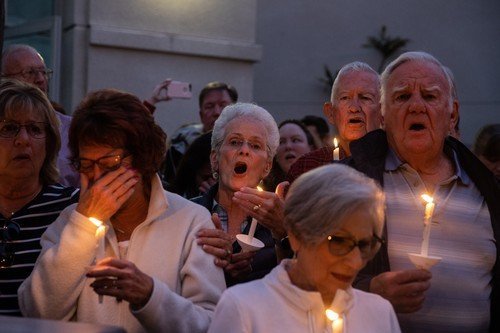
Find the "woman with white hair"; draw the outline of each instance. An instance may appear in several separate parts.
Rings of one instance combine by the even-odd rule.
[[[209,332],[347,332],[401,332],[392,305],[380,296],[353,289],[351,285],[357,274],[380,248],[384,217],[384,194],[374,181],[347,166],[334,164],[315,169],[301,176],[292,184],[285,202],[285,224],[295,258],[284,260],[263,279],[236,286],[226,290],[218,304]]]
[[[198,242],[206,252],[216,256],[215,264],[224,268],[227,286],[263,277],[277,264],[273,238],[270,231],[261,225],[257,225],[255,232],[255,237],[264,243],[265,247],[257,252],[242,252],[241,248],[235,240],[236,234],[248,234],[252,220],[247,209],[235,201],[234,193],[245,187],[255,188],[270,172],[273,159],[279,143],[279,133],[275,120],[266,110],[254,104],[244,103],[238,103],[226,107],[215,123],[212,135],[210,160],[214,178],[219,181],[206,194],[192,200],[207,208],[211,212],[217,214],[212,217],[217,230],[206,229],[198,232]],[[257,202],[250,204],[256,212],[260,208]]]

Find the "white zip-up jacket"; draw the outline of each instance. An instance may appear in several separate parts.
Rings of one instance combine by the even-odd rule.
[[[99,304],[97,295],[90,286],[94,279],[85,276],[89,266],[93,264],[96,253],[96,226],[75,210],[77,204],[67,207],[41,238],[42,251],[29,278],[24,281],[18,291],[20,307],[25,316],[123,326],[127,332],[207,332],[216,303],[225,287],[223,271],[214,265],[213,257],[205,253],[196,242],[196,232],[202,228],[213,228],[209,211],[177,195],[163,190],[158,175],[152,178],[152,192],[146,220],[133,230],[125,259],[132,262],[143,272],[153,277],[154,286],[151,298],[145,306],[137,311],[131,311],[127,302],[118,302],[112,297],[104,297],[104,302]],[[118,243],[113,228],[109,228],[106,237],[105,255],[119,257]]]
[[[326,319],[325,308],[320,292],[312,292],[303,290],[292,284],[285,267],[290,260],[284,260],[262,279],[234,286],[225,291],[216,309],[214,318],[208,332],[219,333],[223,332],[268,333],[278,332],[295,333],[317,333],[332,332],[332,323]],[[350,288],[346,291],[350,297],[343,314],[343,333],[400,333],[400,328],[394,310],[388,301],[377,295]]]

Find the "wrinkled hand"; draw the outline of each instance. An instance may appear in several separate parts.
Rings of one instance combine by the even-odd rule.
[[[139,309],[146,305],[150,298],[153,290],[154,283],[152,278],[141,271],[131,262],[109,257],[98,262],[86,275],[89,278],[96,278],[96,280],[90,285],[97,294],[114,297],[119,301],[124,300],[130,303],[133,309]]]
[[[199,187],[199,189],[200,193],[205,194],[217,181],[213,178],[211,177],[201,183]]]
[[[224,269],[231,261],[233,239],[230,235],[223,231],[218,214],[214,213],[212,215],[212,221],[216,229],[202,229],[197,232],[197,244],[202,246],[202,249],[207,253],[215,256],[214,264]]]
[[[231,255],[231,263],[227,265],[224,269],[225,272],[229,274],[232,278],[236,279],[240,278],[244,276],[252,271],[252,267],[251,265],[256,252],[242,252]]]
[[[84,173],[80,173],[81,183],[80,198],[76,210],[83,215],[89,217],[94,217],[102,221],[106,221],[117,212],[117,211],[132,195],[134,191],[134,187],[140,179],[136,171],[122,167],[106,174],[92,184],[89,184],[89,179]]]
[[[259,191],[253,188],[245,187],[234,193],[233,200],[238,205],[249,215],[257,220],[261,224],[270,230],[274,239],[280,239],[286,236],[286,231],[283,226],[284,216],[284,194],[285,188],[290,184],[287,182],[282,182],[277,187],[275,193],[266,191]],[[254,206],[260,206],[258,209],[254,210]]]
[[[159,102],[164,101],[168,101],[172,98],[168,97],[167,90],[168,87],[172,81],[170,78],[163,81],[156,86],[153,90],[151,97],[147,99],[147,103],[148,102],[153,105],[157,104]]]
[[[429,289],[431,284],[430,281],[432,275],[429,271],[421,269],[387,272],[380,274],[372,279],[370,285],[370,292],[378,294],[391,302],[396,312],[403,313],[410,313],[418,311],[422,306],[425,299],[425,291]]]

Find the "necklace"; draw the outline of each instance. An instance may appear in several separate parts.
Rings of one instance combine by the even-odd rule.
[[[15,213],[21,209],[27,204],[31,202],[41,191],[43,187],[41,185],[38,190],[37,190],[26,199],[21,202],[23,203],[8,208],[4,207],[0,207],[0,210],[3,216],[7,216],[12,217]]]

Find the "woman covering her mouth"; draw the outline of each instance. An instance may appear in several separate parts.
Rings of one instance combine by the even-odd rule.
[[[219,181],[206,194],[192,200],[208,208],[213,214],[213,221],[218,230],[205,229],[198,233],[198,242],[206,252],[216,256],[215,264],[224,268],[227,286],[246,281],[261,278],[277,264],[273,238],[270,231],[266,228],[259,224],[256,229],[255,237],[263,242],[265,247],[257,252],[241,252],[241,248],[235,241],[235,236],[242,233],[247,235],[251,223],[251,219],[248,209],[239,204],[235,203],[233,196],[235,192],[240,191],[243,187],[256,188],[260,181],[268,175],[272,165],[272,161],[279,143],[279,133],[276,123],[271,115],[264,109],[256,105],[247,103],[238,103],[225,108],[215,123],[212,135],[211,167],[215,177]],[[261,202],[246,202],[256,211],[261,208]]]

